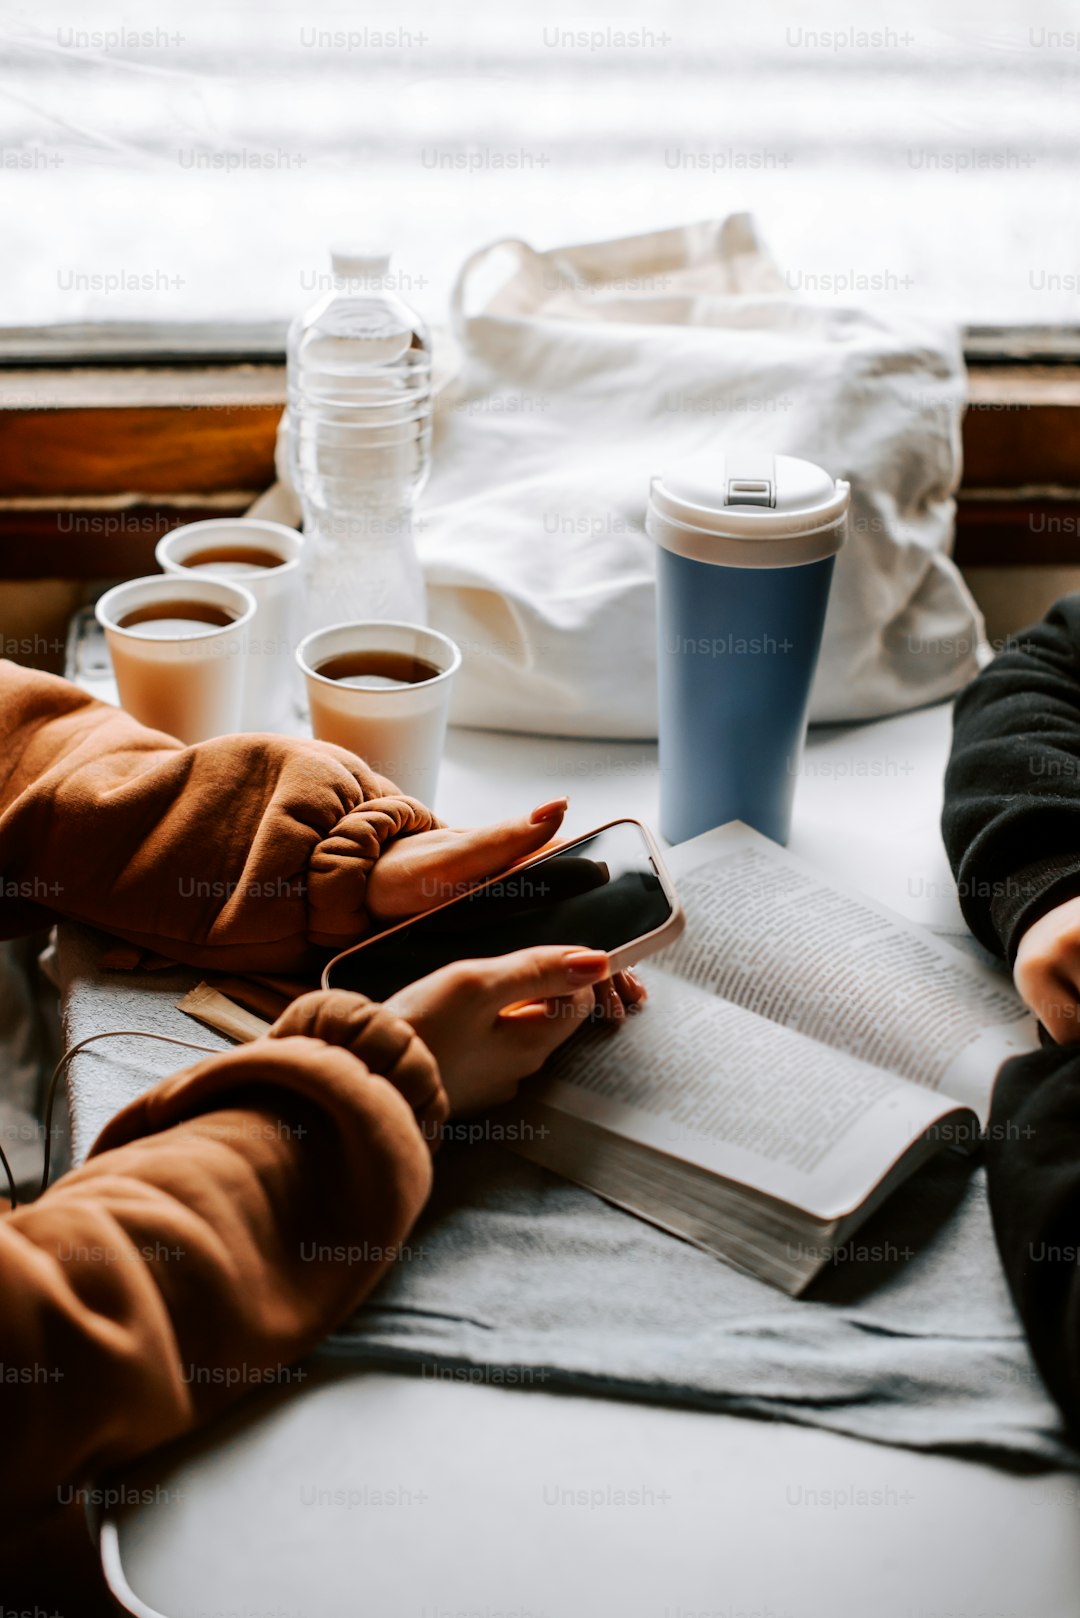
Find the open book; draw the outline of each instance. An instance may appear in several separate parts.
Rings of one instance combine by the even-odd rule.
[[[1037,1046],[1036,1026],[1007,981],[985,965],[824,876],[746,826],[733,823],[679,846],[665,856],[687,914],[687,930],[670,950],[638,969],[650,990],[649,1004],[616,1035],[597,1027],[562,1049],[521,1104],[518,1152],[791,1294],[799,1294],[883,1199],[937,1149],[976,1143],[1000,1062]]]

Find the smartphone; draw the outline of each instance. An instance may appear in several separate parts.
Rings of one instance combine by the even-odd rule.
[[[684,929],[685,917],[651,833],[636,819],[617,819],[588,834],[544,852],[411,919],[351,947],[331,960],[322,974],[323,988],[348,988],[381,1002],[412,982],[460,959],[496,956],[538,944],[580,945],[609,952],[614,971],[622,970],[672,943]]]

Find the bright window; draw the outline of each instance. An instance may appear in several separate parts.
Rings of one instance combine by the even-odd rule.
[[[406,9],[202,5],[170,0],[124,14],[49,0],[8,21],[0,80],[0,186],[4,239],[0,326],[87,322],[282,321],[317,295],[331,238],[364,234],[378,218],[394,246],[403,284],[428,315],[441,315],[453,272],[471,249],[497,236],[523,236],[541,248],[751,209],[792,288],[814,299],[886,300],[934,307],[968,324],[1080,324],[1080,216],[1076,207],[1080,121],[1080,14],[1065,5],[952,0],[893,9],[826,13],[791,0],[729,6],[681,0],[632,12],[592,5],[585,15],[521,1]]]

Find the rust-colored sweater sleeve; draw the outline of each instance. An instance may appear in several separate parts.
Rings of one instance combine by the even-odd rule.
[[[256,1386],[275,1380],[363,1299],[394,1258],[430,1191],[431,1156],[406,1095],[418,1098],[423,1112],[446,1104],[434,1059],[409,1027],[377,1008],[369,1008],[366,1036],[347,1049],[298,1033],[261,1040],[173,1076],[140,1097],[108,1124],[88,1160],[35,1203],[0,1217],[0,1397],[6,1461],[0,1472],[0,1519],[5,1529],[45,1517],[88,1477],[186,1432]],[[365,1048],[378,1054],[385,1077],[362,1059]]]
[[[226,737],[189,747],[140,725],[119,709],[96,701],[68,682],[0,660],[0,936],[16,936],[61,917],[83,921],[186,964],[228,971],[305,973],[368,930],[364,899],[368,872],[388,839],[438,825],[432,814],[345,750],[318,741],[268,735]]]

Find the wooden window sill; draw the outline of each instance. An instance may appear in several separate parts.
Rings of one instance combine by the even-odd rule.
[[[135,574],[151,566],[156,540],[173,525],[211,515],[240,513],[273,480],[275,434],[284,403],[285,369],[273,363],[205,366],[0,369],[0,579],[103,578]],[[970,403],[963,427],[964,472],[958,508],[956,559],[964,566],[1080,566],[1080,365],[985,364],[969,372]]]

